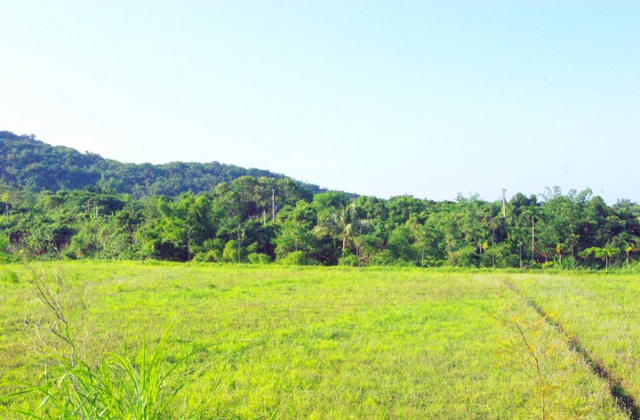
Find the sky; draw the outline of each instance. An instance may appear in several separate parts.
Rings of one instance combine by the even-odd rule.
[[[564,191],[591,189],[611,204],[622,197],[640,203],[640,1],[333,1],[172,1],[0,0],[0,130],[33,135],[47,143],[72,147],[124,162],[218,162],[268,170],[331,189],[386,198],[406,194],[439,201],[476,194],[490,201],[519,193],[538,194],[555,185]]]

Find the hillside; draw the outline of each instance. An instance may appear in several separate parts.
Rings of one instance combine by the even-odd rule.
[[[112,188],[115,192],[131,194],[136,197],[151,195],[160,195],[175,196],[188,191],[195,193],[209,191],[222,182],[229,182],[242,176],[263,177],[282,179],[284,175],[253,168],[248,169],[233,165],[223,164],[217,162],[203,163],[191,163],[175,162],[157,165],[146,163],[142,164],[124,163],[104,158],[97,154],[89,153],[81,153],[75,149],[62,146],[54,146],[35,140],[35,136],[19,135],[6,131],[0,131],[0,183],[17,188],[27,187],[33,191],[47,190],[52,191],[82,189],[88,187],[103,187]],[[322,191],[318,186],[300,183],[315,193]]]

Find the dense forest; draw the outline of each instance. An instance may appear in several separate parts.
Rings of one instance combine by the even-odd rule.
[[[192,163],[174,162],[160,165],[123,163],[113,160],[105,159],[96,154],[88,153],[83,154],[74,149],[62,146],[51,146],[35,139],[35,135],[16,135],[7,131],[0,131],[0,183],[13,187],[24,188],[38,192],[44,190],[55,192],[61,190],[72,190],[94,187],[110,189],[119,193],[126,193],[138,198],[150,195],[161,195],[174,196],[186,192],[198,193],[210,191],[221,182],[228,183],[241,176],[266,177],[280,179],[286,176],[259,169],[246,169],[241,167],[214,162],[208,163]],[[324,191],[317,186],[304,184],[314,192]]]
[[[209,173],[199,178],[193,171],[204,164],[125,165],[71,149],[40,145],[32,137],[14,136],[3,132],[2,161],[11,165],[2,167],[0,190],[0,252],[6,256],[39,258],[150,259],[180,261],[338,265],[400,265],[423,266],[605,268],[631,265],[640,251],[640,205],[621,199],[611,207],[589,190],[562,192],[558,187],[547,189],[543,194],[527,196],[519,193],[508,199],[488,202],[474,196],[439,202],[405,196],[382,199],[330,191],[320,192],[283,176],[238,176],[242,169],[218,164],[220,179]],[[169,168],[181,168],[191,176],[167,176]],[[137,171],[147,174],[138,179],[134,174],[130,185],[127,176]]]
[[[538,196],[516,195],[505,201],[487,202],[476,197],[460,197],[455,201],[434,202],[403,195],[386,200],[373,197],[353,197],[341,192],[314,193],[291,180],[244,176],[227,183],[220,183],[212,191],[200,194],[186,193],[173,197],[155,195],[138,198],[103,188],[36,193],[4,186],[0,187],[0,252],[36,258],[156,259],[160,260],[259,263],[280,262],[285,264],[455,266],[488,267],[578,267],[605,268],[633,264],[640,247],[640,207],[623,199],[611,207],[589,191],[563,193],[555,187]]]

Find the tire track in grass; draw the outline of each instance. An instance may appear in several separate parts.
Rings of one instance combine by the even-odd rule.
[[[623,378],[618,377],[615,373],[608,369],[603,362],[588,351],[578,336],[574,334],[570,334],[563,325],[559,321],[555,320],[546,312],[533,300],[527,296],[518,288],[512,283],[505,280],[504,283],[506,287],[516,293],[539,315],[544,318],[549,325],[555,328],[557,332],[568,338],[568,347],[582,357],[593,373],[605,381],[608,385],[610,393],[618,407],[629,415],[631,420],[640,420],[640,407],[635,399],[628,390],[623,387]]]

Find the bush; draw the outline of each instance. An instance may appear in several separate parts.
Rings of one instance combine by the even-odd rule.
[[[247,257],[250,263],[255,264],[268,264],[272,262],[273,260],[270,256],[262,253],[254,253],[256,252],[249,254]]]
[[[231,240],[226,243],[222,255],[223,261],[228,262],[244,262],[246,259],[246,253],[244,248],[240,245],[240,261],[238,261],[238,242],[235,240]]]
[[[10,244],[10,241],[8,237],[4,235],[0,234],[0,253],[4,253],[7,252]]]
[[[280,263],[284,265],[313,265],[313,260],[305,256],[302,251],[296,251],[288,254],[284,257],[278,261]]]
[[[519,260],[518,256],[511,253],[509,248],[506,244],[500,243],[496,243],[491,245],[488,249],[479,256],[480,264],[481,267],[493,267],[498,268],[515,267],[519,267]]]
[[[452,266],[463,267],[478,267],[478,256],[475,247],[470,246],[466,246],[459,249],[450,253],[448,257],[448,264]]]
[[[211,250],[207,252],[201,252],[196,254],[193,259],[194,262],[218,262],[222,261],[222,253],[218,250]]]
[[[345,256],[339,259],[338,264],[341,266],[358,266],[359,264],[358,258],[354,255],[345,255]]]

